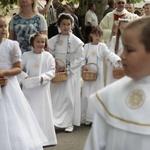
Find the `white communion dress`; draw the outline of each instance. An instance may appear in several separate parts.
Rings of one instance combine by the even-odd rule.
[[[32,51],[27,52],[23,53],[22,58],[22,66],[24,70],[25,68],[27,75],[28,73],[29,78],[24,80],[25,84],[29,84],[26,87],[23,83],[22,90],[23,92],[28,101],[29,104],[32,109],[35,116],[38,122],[48,141],[43,145],[45,146],[52,145],[56,145],[57,141],[53,122],[52,106],[51,102],[50,81],[55,75],[55,63],[54,59],[50,53],[43,50],[40,54],[36,54]],[[34,85],[33,81],[37,78],[41,79],[42,76],[43,80],[42,84],[40,83],[40,79],[37,85]],[[32,84],[30,84],[30,80]]]
[[[20,86],[16,77],[17,76],[10,76],[12,77],[8,77],[8,82],[6,86],[4,87],[0,87],[0,150],[43,150],[42,146],[45,141],[47,141],[35,118],[35,117],[25,97],[21,90]],[[18,42],[9,40],[10,39],[4,39],[0,45],[0,70],[9,70],[15,62],[21,61],[21,50],[20,50]]]

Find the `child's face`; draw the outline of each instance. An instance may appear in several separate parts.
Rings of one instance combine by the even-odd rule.
[[[148,75],[150,75],[150,53],[148,53],[145,49],[144,44],[140,42],[138,37],[140,37],[140,31],[136,28],[134,29],[129,29],[125,32],[123,32],[122,37],[123,44],[124,48],[124,50],[121,56],[124,69],[126,75],[135,79],[138,79]]]
[[[33,43],[34,49],[34,51],[38,53],[39,52],[40,53],[43,48],[44,50],[45,46],[45,39],[44,35],[39,35],[41,36],[36,36]]]
[[[0,18],[0,43],[5,36],[6,38],[7,31],[7,27],[6,20],[4,18]]]
[[[66,35],[70,33],[68,32],[70,32],[72,27],[72,23],[70,19],[63,19],[60,23],[60,27],[59,25],[61,32],[62,35]]]
[[[98,44],[100,42],[100,38],[101,38],[100,34],[96,33],[91,33],[90,35],[92,39],[92,43],[94,44]]]

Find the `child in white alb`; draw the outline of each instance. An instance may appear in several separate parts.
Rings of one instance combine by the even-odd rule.
[[[97,27],[93,27],[91,33],[90,32],[91,42],[86,44],[85,44],[84,48],[85,58],[85,63],[82,67],[82,71],[91,71],[96,73],[97,75],[97,79],[93,81],[83,81],[82,93],[81,108],[81,117],[82,122],[80,123],[90,124],[93,120],[94,110],[92,107],[89,102],[89,97],[91,94],[104,87],[104,72],[103,63],[104,57],[105,57],[110,60],[115,67],[119,67],[120,63],[120,57],[116,55],[108,49],[105,43],[100,42],[100,40],[102,36],[102,32],[101,28]]]
[[[38,33],[34,33],[36,34],[31,35],[30,42],[30,44],[33,48],[33,50],[28,52],[23,53],[22,58],[22,64],[23,70],[21,75],[20,76],[23,74],[25,75],[24,79],[22,82],[22,88],[23,92],[27,99],[33,111],[40,126],[48,140],[43,146],[56,145],[57,143],[56,135],[55,133],[53,121],[52,106],[50,88],[50,81],[55,75],[55,62],[53,56],[48,52],[43,50],[46,46],[47,48],[47,38],[45,34]]]

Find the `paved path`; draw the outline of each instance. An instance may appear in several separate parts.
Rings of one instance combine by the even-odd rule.
[[[75,127],[74,131],[71,133],[65,133],[63,129],[56,130],[58,143],[56,146],[48,147],[43,150],[83,150],[83,149],[86,139],[91,127],[89,126],[82,125],[79,127]]]

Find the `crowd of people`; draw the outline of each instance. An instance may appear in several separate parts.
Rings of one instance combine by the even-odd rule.
[[[84,28],[75,12],[74,5],[71,3],[63,5],[59,0],[47,0],[45,7],[41,9],[37,7],[38,0],[18,0],[19,11],[12,18],[9,24],[8,32],[6,18],[0,14],[0,113],[1,120],[0,125],[0,149],[7,150],[43,150],[43,147],[57,144],[56,128],[62,128],[66,132],[73,132],[75,126],[79,126],[82,124],[91,125],[91,129],[84,147],[85,150],[149,150],[150,127],[149,114],[149,101],[148,97],[149,93],[150,71],[149,67],[150,59],[150,46],[149,42],[150,34],[150,3],[147,3],[143,6],[144,12],[135,10],[133,3],[126,3],[126,0],[108,0],[108,7],[105,11],[102,20],[98,23],[98,17],[96,13],[96,4],[90,3],[85,16]],[[81,30],[85,28],[85,35],[84,37]],[[7,32],[9,35],[7,39]]]

